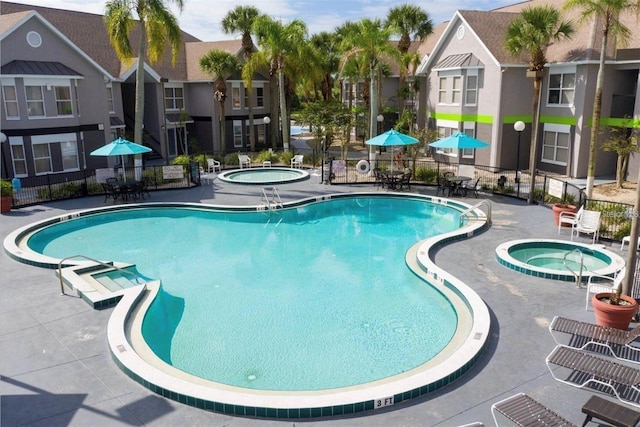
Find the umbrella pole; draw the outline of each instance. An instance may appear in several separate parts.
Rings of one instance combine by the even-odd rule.
[[[122,177],[122,181],[126,181],[125,168],[124,161],[124,157],[125,156],[121,155],[121,159]]]

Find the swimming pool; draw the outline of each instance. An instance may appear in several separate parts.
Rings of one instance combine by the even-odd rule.
[[[576,281],[579,274],[584,282],[592,275],[612,276],[625,265],[624,259],[616,254],[601,247],[574,242],[569,242],[561,240],[545,239],[522,239],[503,243],[496,248],[496,256],[499,263],[507,267],[525,274],[556,280],[567,281]]]
[[[262,185],[283,184],[297,182],[309,179],[309,172],[300,169],[272,167],[267,167],[263,168],[236,169],[220,173],[218,177],[221,181],[235,184],[256,185]]]
[[[405,198],[362,195],[358,197],[332,197],[308,200],[278,212],[241,212],[238,220],[231,218],[239,213],[223,209],[224,225],[215,234],[229,233],[229,239],[258,252],[234,254],[218,253],[219,260],[204,251],[203,246],[224,247],[218,240],[212,241],[203,224],[210,220],[211,209],[186,205],[187,213],[155,205],[158,211],[152,215],[144,209],[134,209],[124,215],[127,224],[99,221],[100,225],[112,223],[125,228],[121,233],[106,233],[102,238],[108,251],[100,259],[112,259],[123,254],[148,276],[162,278],[162,289],[132,290],[115,309],[109,327],[109,340],[116,361],[130,376],[163,395],[198,406],[229,413],[242,411],[242,415],[274,416],[272,409],[286,409],[286,413],[274,415],[293,418],[310,416],[330,404],[332,413],[372,409],[381,397],[395,403],[434,390],[460,375],[474,361],[487,331],[468,337],[485,321],[483,305],[474,306],[475,295],[426,264],[419,266],[416,260],[425,255],[436,241],[459,238],[458,218],[465,205],[438,200],[432,207],[447,225],[444,229],[428,230],[423,207],[431,198]],[[190,351],[193,347],[180,336],[192,316],[181,308],[202,302],[204,311],[211,311],[232,287],[239,287],[241,292],[222,319],[204,322],[213,330],[232,329],[231,336],[244,336],[250,342],[262,344],[264,332],[250,332],[242,320],[265,318],[265,308],[276,305],[286,316],[265,323],[270,329],[279,324],[288,324],[287,333],[276,340],[281,346],[293,340],[305,344],[288,348],[299,360],[309,358],[311,363],[298,372],[298,376],[315,378],[335,369],[311,352],[301,357],[297,347],[306,347],[313,338],[327,332],[317,327],[342,314],[360,313],[338,328],[338,332],[355,332],[357,337],[372,336],[374,346],[387,345],[394,351],[365,365],[359,356],[346,361],[347,371],[361,365],[379,372],[378,378],[349,379],[347,384],[326,383],[288,386],[267,385],[249,393],[247,382],[259,385],[269,369],[290,370],[285,363],[260,370],[243,369],[239,385],[224,379],[209,380],[166,364],[182,357],[173,350]],[[411,358],[423,351],[409,348],[404,353],[399,346],[421,336],[420,327],[430,326],[434,321],[415,322],[428,314],[419,311],[427,298],[444,301],[440,312],[449,317],[452,305],[456,307],[456,335],[452,337],[451,331],[425,331],[445,336],[450,351],[438,350],[431,363],[411,362]],[[97,233],[79,234],[75,231],[90,229],[94,212],[57,222],[67,229],[69,241],[80,241],[84,248],[94,247],[89,241]],[[156,338],[172,336],[172,345],[153,343],[148,346],[156,355],[145,354],[147,345],[136,340],[150,324],[165,326]],[[177,237],[169,231],[183,215],[199,218],[189,227],[194,233],[186,235],[181,227]],[[309,300],[323,314],[314,322],[297,322],[305,313],[303,300]],[[340,341],[349,348],[330,357],[355,353],[354,342],[334,332],[329,333],[332,348]],[[31,239],[34,247],[55,258],[55,245],[34,234]],[[290,279],[296,289],[284,291],[278,287],[259,288],[252,285],[274,279],[279,283]],[[357,302],[370,302],[390,290],[393,295],[386,304],[372,304],[373,311],[367,314]],[[336,258],[361,260],[375,276],[351,270],[362,263],[337,263]],[[291,246],[293,255],[303,255],[305,267],[282,255],[282,244]],[[134,218],[156,224],[163,232],[151,229],[143,233]],[[436,293],[423,294],[428,287],[417,276],[433,280],[439,286]],[[135,242],[147,239],[156,242],[153,251],[143,251]],[[184,282],[205,282],[209,285],[198,290],[185,289]],[[441,235],[427,239],[405,257],[406,249],[434,232]],[[459,347],[465,349],[464,364],[450,357]],[[339,249],[332,250],[309,242],[332,241]],[[397,372],[384,372],[383,362],[388,356]],[[296,228],[307,229],[296,245],[292,241]],[[225,322],[224,317],[234,312],[243,313],[241,318]],[[320,300],[333,285],[339,288],[328,300]],[[394,249],[387,241],[389,235],[397,236],[399,247]],[[281,221],[268,222],[265,215],[284,215]],[[331,232],[312,230],[327,221]],[[421,207],[416,209],[392,208],[396,203]],[[368,316],[382,310],[385,322]],[[113,208],[99,213],[110,215],[124,212]],[[387,265],[396,267],[383,274],[379,267]],[[416,218],[421,225],[417,229],[408,227]],[[208,339],[223,342],[219,335],[207,335]],[[133,241],[122,241],[130,234],[139,234]],[[146,265],[155,259],[163,259],[160,265]],[[265,260],[255,271],[250,264]],[[195,273],[195,278],[186,279],[186,272]],[[145,326],[141,314],[152,320]],[[274,296],[274,301],[266,302],[265,295]],[[178,238],[188,243],[185,247],[178,244]],[[362,238],[363,247],[352,244]],[[184,382],[190,394],[182,394]],[[321,373],[310,371],[319,364]],[[342,226],[332,222],[342,217]],[[201,321],[195,328],[203,329]]]

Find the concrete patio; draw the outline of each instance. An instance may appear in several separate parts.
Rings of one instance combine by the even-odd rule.
[[[528,205],[516,199],[480,193],[479,199],[471,198],[464,200],[472,205],[484,197],[492,201],[493,225],[488,231],[471,239],[446,246],[437,253],[436,262],[472,287],[487,304],[492,316],[491,334],[486,350],[470,371],[457,381],[426,396],[383,409],[351,416],[306,420],[271,420],[234,417],[208,412],[165,399],[136,383],[118,369],[109,354],[105,330],[112,309],[94,310],[76,296],[62,296],[54,272],[15,262],[5,254],[0,259],[2,278],[0,285],[0,385],[2,426],[245,426],[459,426],[475,422],[492,425],[491,404],[519,392],[524,392],[580,426],[585,418],[580,409],[593,393],[555,382],[544,363],[555,344],[547,328],[552,318],[559,315],[585,321],[594,321],[593,312],[584,310],[584,288],[578,290],[573,283],[541,279],[517,273],[498,264],[494,252],[497,245],[509,240],[531,238],[570,238],[567,230],[559,237],[549,208]],[[151,193],[151,202],[166,201],[237,205],[257,205],[260,200],[260,188],[214,182],[191,189]],[[81,209],[104,206],[104,196],[96,196],[22,208],[3,215],[0,224],[2,237],[19,227],[43,219]],[[359,191],[384,191],[371,186],[323,186],[316,175],[307,181],[279,186],[278,190],[283,202],[328,193]],[[435,188],[414,186],[411,191],[434,195]],[[601,242],[614,252],[619,253],[619,242]],[[607,399],[614,400],[612,396],[599,394]]]

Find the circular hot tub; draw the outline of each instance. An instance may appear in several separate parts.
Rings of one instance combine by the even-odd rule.
[[[309,173],[301,169],[269,167],[264,168],[236,169],[220,173],[218,177],[221,181],[229,183],[249,185],[264,185],[283,184],[297,182],[309,179]]]

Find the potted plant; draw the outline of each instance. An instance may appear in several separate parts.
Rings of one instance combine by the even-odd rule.
[[[555,227],[559,225],[559,219],[560,213],[564,212],[575,213],[578,211],[578,207],[575,205],[567,203],[555,203],[552,205],[552,209],[554,216]]]
[[[594,309],[597,324],[603,326],[611,327],[624,330],[628,328],[631,321],[638,309],[638,304],[635,299],[630,296],[621,294],[622,286],[618,286],[613,292],[596,293],[592,298],[592,305]]]
[[[6,180],[0,180],[0,213],[5,213],[10,211],[12,207],[13,201],[13,186],[10,181]]]

